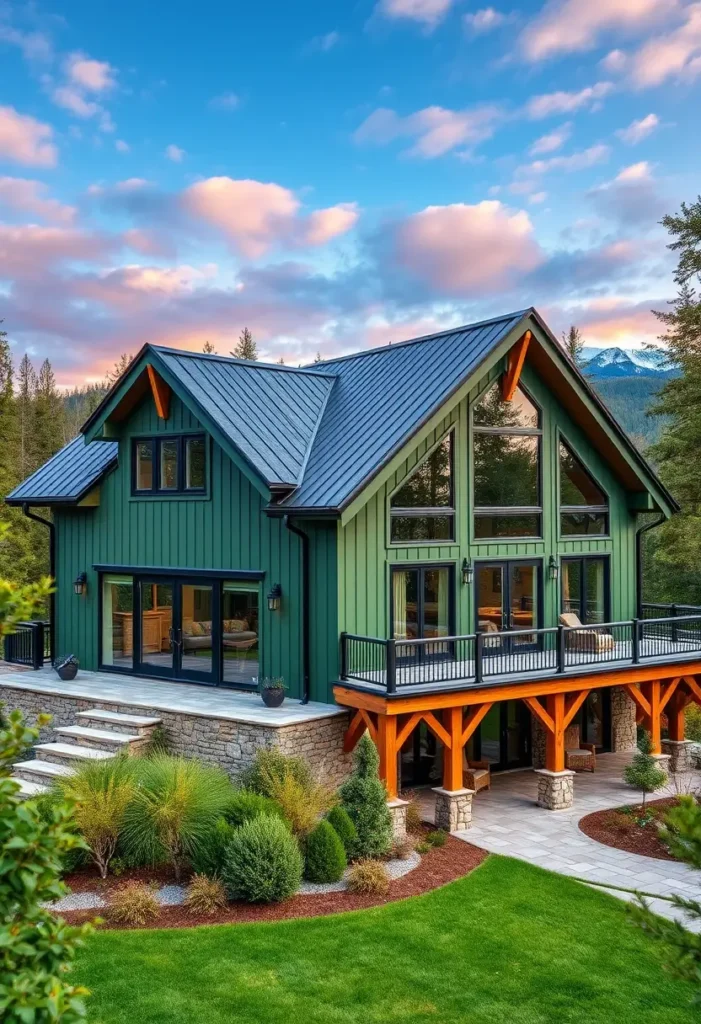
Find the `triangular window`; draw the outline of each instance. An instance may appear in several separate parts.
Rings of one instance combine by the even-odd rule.
[[[416,468],[390,500],[391,538],[393,543],[407,544],[437,540],[452,540],[454,536],[453,435],[452,430],[440,443]]]
[[[560,472],[560,498],[561,534],[569,536],[608,535],[608,498],[567,444],[561,441],[559,448]]]

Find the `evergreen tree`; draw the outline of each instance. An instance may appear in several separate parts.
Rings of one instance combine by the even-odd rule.
[[[392,826],[390,813],[387,807],[387,793],[379,777],[379,756],[375,745],[366,733],[361,738],[355,750],[353,772],[339,790],[342,803],[355,827],[357,834],[355,857],[370,858],[382,856],[390,849],[392,842]]]
[[[638,744],[638,749],[631,762],[624,770],[624,779],[630,785],[640,790],[642,794],[642,813],[645,814],[646,800],[647,795],[660,788],[667,780],[667,773],[659,767],[655,757],[651,754],[652,745],[649,733],[644,732]]]
[[[567,332],[562,332],[562,344],[572,360],[577,366],[581,366],[581,359],[584,342],[582,338],[581,333],[575,325],[571,325]]]
[[[55,378],[50,361],[46,358],[41,366],[37,379],[34,429],[36,466],[43,464],[63,446],[63,402],[57,390]]]
[[[215,354],[216,350],[212,342],[206,339],[203,346],[203,353],[208,354]]]
[[[16,481],[17,459],[17,433],[16,410],[14,395],[13,366],[10,348],[6,332],[0,329],[0,495],[4,496],[12,487]]]
[[[317,351],[314,361],[315,364],[322,362],[322,357],[320,351]]]
[[[35,429],[34,425],[36,389],[37,383],[36,373],[27,353],[25,353],[19,365],[17,397],[18,445],[18,474],[19,480],[25,479],[35,466],[34,445]]]
[[[257,347],[251,331],[245,326],[242,331],[236,346],[231,355],[237,358],[254,361],[258,359]]]
[[[122,353],[111,369],[106,372],[104,380],[104,385],[105,389],[111,388],[130,366],[133,360],[132,354]]]

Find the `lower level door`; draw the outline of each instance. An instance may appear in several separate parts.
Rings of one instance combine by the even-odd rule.
[[[503,770],[529,766],[531,762],[531,737],[529,712],[522,702],[513,700],[501,702],[493,706],[483,720],[479,728],[475,749],[476,760],[489,761],[492,770]]]

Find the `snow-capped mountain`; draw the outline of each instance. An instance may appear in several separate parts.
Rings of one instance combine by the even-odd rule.
[[[602,349],[585,346],[582,353],[582,368],[585,374],[593,378],[635,377],[651,377],[662,379],[675,374],[675,370],[665,364],[665,356],[663,352],[628,349],[617,347]]]

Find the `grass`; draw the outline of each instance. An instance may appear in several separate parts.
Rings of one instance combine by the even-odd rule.
[[[623,905],[612,897],[518,861],[493,856],[466,878],[423,896],[366,911],[330,917],[252,925],[214,926],[180,930],[103,932],[93,938],[78,960],[77,977],[92,989],[89,1018],[94,1024],[221,1024],[235,1020],[241,1024],[288,1024],[292,1019],[317,1024],[585,1024],[634,1021],[638,1024],[689,1024],[698,1017],[690,1009],[691,988],[662,971],[658,946],[627,922]]]

